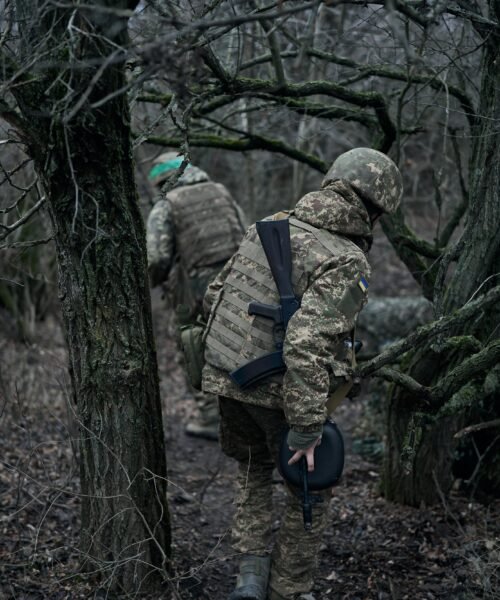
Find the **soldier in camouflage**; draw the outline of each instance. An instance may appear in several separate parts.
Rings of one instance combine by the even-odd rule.
[[[201,314],[203,297],[208,285],[239,245],[245,228],[243,213],[224,186],[211,181],[204,171],[189,164],[179,177],[184,161],[183,157],[174,152],[169,152],[158,157],[149,175],[151,182],[160,188],[169,180],[173,183],[173,188],[153,206],[147,221],[147,240],[148,262],[151,285],[165,284],[170,305],[175,307],[182,305],[187,313],[183,315],[186,320],[194,320]],[[200,415],[186,425],[186,434],[217,440],[219,416],[216,394],[193,391]]]
[[[314,597],[310,594],[322,535],[327,523],[328,500],[331,490],[322,493],[324,501],[314,505],[313,530],[306,533],[303,526],[300,498],[295,490],[287,489],[287,506],[272,551],[271,546],[272,514],[272,477],[283,428],[289,425],[288,444],[295,452],[291,460],[295,462],[305,455],[310,470],[314,469],[314,449],[321,439],[328,395],[351,377],[349,353],[344,342],[349,339],[358,314],[366,303],[370,268],[366,255],[371,245],[373,223],[383,213],[392,213],[397,209],[402,192],[402,178],[396,165],[384,154],[367,148],[357,148],[339,156],[323,180],[322,189],[305,195],[289,215],[281,213],[270,218],[289,217],[292,257],[292,278],[295,294],[301,299],[301,307],[290,320],[284,342],[283,354],[287,369],[284,376],[272,378],[247,390],[240,390],[227,374],[248,361],[275,350],[272,322],[260,315],[248,315],[248,303],[253,300],[269,304],[279,304],[279,296],[255,227],[249,228],[238,250],[209,287],[204,302],[208,319],[203,387],[206,392],[218,395],[221,413],[220,440],[223,451],[239,462],[237,507],[232,528],[234,550],[241,554],[240,573],[230,600],[288,600]]]

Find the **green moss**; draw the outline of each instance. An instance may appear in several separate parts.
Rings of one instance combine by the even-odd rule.
[[[424,427],[429,419],[428,415],[421,413],[414,413],[411,417],[408,426],[407,431],[404,438],[401,455],[401,462],[403,469],[406,474],[413,472],[415,458],[422,440]]]
[[[437,414],[437,418],[442,418],[454,415],[459,415],[469,408],[477,404],[481,396],[481,386],[477,383],[468,383],[452,396],[450,400],[442,406]]]
[[[486,394],[492,396],[496,394],[500,391],[500,365],[496,365],[487,375],[484,382],[483,389]]]
[[[479,352],[482,348],[481,342],[471,335],[463,335],[461,336],[456,336],[449,338],[440,344],[438,349],[439,353],[447,353],[453,351],[457,351],[465,353],[474,353]]]

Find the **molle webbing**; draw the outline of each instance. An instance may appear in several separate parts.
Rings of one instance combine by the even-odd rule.
[[[265,253],[256,234],[254,239],[246,239],[239,249],[231,270],[225,282],[221,298],[212,320],[206,340],[206,358],[209,363],[226,371],[232,371],[243,363],[275,349],[275,342],[273,334],[273,324],[269,320],[259,316],[248,316],[248,306],[250,301],[255,300],[267,304],[279,304],[279,296]],[[292,279],[295,287],[303,279],[304,271],[294,265]]]
[[[221,186],[212,182],[204,182],[198,184],[177,188],[168,193],[168,198],[172,207],[173,218],[176,234],[177,252],[187,272],[197,268],[207,266],[226,261],[234,252],[237,248],[243,233],[234,203],[225,189]]]
[[[279,304],[279,295],[263,248],[255,230],[253,236],[246,238],[239,248],[230,272],[226,279],[216,308],[212,315],[206,337],[206,349],[205,356],[208,363],[227,372],[231,372],[243,363],[275,350],[272,321],[263,317],[248,315],[248,305],[252,300],[268,304]],[[310,275],[320,266],[323,257],[337,256],[352,248],[350,241],[291,218],[292,278],[293,287],[297,297],[301,298],[308,284]],[[298,237],[294,237],[294,226],[312,235],[308,237],[309,255],[318,257],[317,261],[300,260],[297,255],[301,250],[302,241]]]
[[[278,293],[261,244],[250,240],[246,240],[240,247],[232,268],[225,282],[221,300],[216,311],[206,338],[206,358],[209,363],[226,371],[233,370],[245,361],[271,351],[274,347],[274,342],[272,325],[262,318],[248,315],[248,305],[251,300],[258,300],[265,303],[274,304],[279,301]]]

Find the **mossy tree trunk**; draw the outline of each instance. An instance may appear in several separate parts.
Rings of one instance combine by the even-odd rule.
[[[390,399],[388,418],[388,450],[382,489],[388,499],[413,505],[434,502],[439,498],[439,493],[448,491],[453,479],[453,468],[457,463],[457,443],[452,436],[464,425],[496,420],[499,415],[500,375],[498,365],[488,372],[474,376],[457,392],[431,404],[401,388],[394,389]],[[451,250],[456,266],[435,292],[436,316],[449,315],[475,297],[499,283],[500,259],[500,131],[500,44],[498,30],[491,30],[485,36],[479,109],[475,127],[471,131],[473,140],[469,181],[469,204],[465,229],[457,245]],[[477,315],[452,343],[443,339],[433,340],[413,353],[407,360],[405,372],[421,384],[429,386],[436,384],[454,367],[466,358],[500,336],[498,306]],[[466,439],[473,449],[469,456],[473,463],[467,465],[462,461],[460,476],[467,478],[474,473],[474,486],[492,494],[500,494],[500,476],[498,430],[486,428]],[[490,0],[490,18],[498,22],[500,18],[500,1]]]
[[[157,585],[165,568],[170,546],[169,516],[166,501],[166,464],[156,356],[153,336],[143,221],[140,213],[134,175],[124,62],[127,34],[126,2],[102,3],[102,11],[63,9],[30,2],[32,19],[25,23],[25,57],[36,47],[44,60],[34,79],[14,91],[24,122],[23,135],[44,186],[55,233],[59,278],[59,289],[68,346],[73,392],[80,429],[80,447],[82,519],[81,546],[84,568],[101,571],[105,586],[131,593]],[[122,9],[115,15],[110,8]]]

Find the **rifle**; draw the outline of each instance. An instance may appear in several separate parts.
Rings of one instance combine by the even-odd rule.
[[[248,315],[257,315],[274,320],[273,335],[276,350],[248,362],[231,372],[230,377],[242,390],[272,375],[283,373],[287,369],[283,359],[283,339],[289,320],[300,307],[300,302],[294,293],[291,276],[292,270],[292,262],[289,223],[288,219],[273,221],[260,221],[256,223],[256,228],[266,256],[271,272],[279,293],[280,299],[280,305],[273,305],[250,301],[248,309]]]

